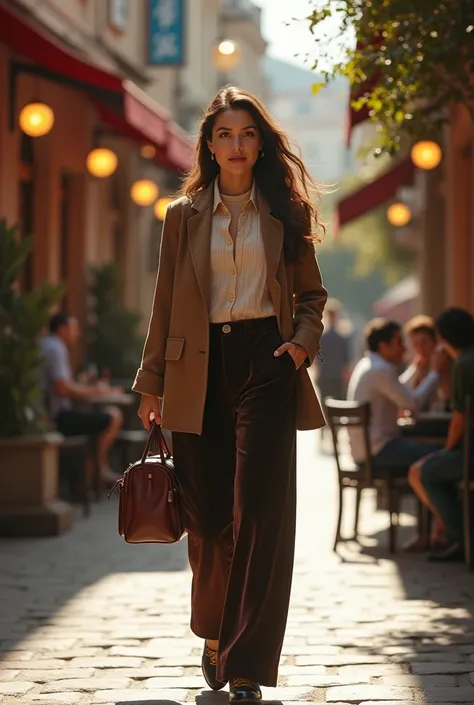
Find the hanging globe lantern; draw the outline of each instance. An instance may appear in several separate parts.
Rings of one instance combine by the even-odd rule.
[[[412,215],[410,208],[406,204],[399,202],[397,202],[390,205],[387,210],[387,218],[391,225],[398,227],[404,227],[410,222]]]
[[[159,191],[158,186],[152,180],[146,179],[141,179],[134,183],[131,188],[131,198],[137,205],[144,206],[148,206],[154,203],[158,197]]]
[[[156,217],[161,221],[165,220],[165,216],[168,205],[174,200],[170,197],[162,197],[157,200],[154,206],[154,212]]]
[[[140,152],[142,157],[146,158],[147,159],[151,159],[155,157],[156,153],[156,148],[154,145],[148,144],[144,144],[141,148]]]
[[[240,62],[241,54],[239,46],[235,41],[229,39],[225,39],[220,41],[214,46],[212,54],[212,60],[215,67],[220,71],[225,72],[234,70]]]
[[[54,112],[49,106],[41,102],[35,102],[24,106],[19,115],[19,124],[22,131],[26,134],[32,137],[39,137],[45,135],[51,131],[54,123]]]
[[[95,148],[87,155],[86,165],[89,172],[94,176],[98,178],[106,178],[116,171],[118,163],[117,155],[111,150],[107,148]]]
[[[440,146],[436,142],[429,140],[424,140],[416,143],[411,150],[411,158],[415,166],[421,169],[428,170],[436,168],[440,163],[442,156],[442,151]]]

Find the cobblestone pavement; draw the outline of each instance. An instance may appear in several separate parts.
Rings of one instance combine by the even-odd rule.
[[[95,505],[90,519],[79,519],[71,533],[54,539],[0,541],[0,705],[14,703],[128,705],[132,703],[196,702],[200,705],[225,705],[228,694],[206,692],[199,667],[202,644],[188,629],[190,575],[186,563],[186,542],[173,546],[128,546],[115,534],[116,503]],[[349,543],[341,549],[342,559],[331,552],[336,500],[335,474],[332,459],[318,452],[318,434],[308,433],[299,435],[300,505],[295,579],[287,634],[282,657],[279,688],[265,690],[265,699],[280,702],[362,703],[369,705],[474,703],[474,578],[461,566],[439,567],[427,563],[422,556],[400,556],[391,561],[386,551],[385,514],[375,511],[374,498],[369,494],[362,507],[364,540],[361,547]],[[409,534],[413,518],[406,513],[402,533]]]

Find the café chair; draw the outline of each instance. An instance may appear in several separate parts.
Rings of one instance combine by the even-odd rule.
[[[409,490],[407,478],[393,478],[388,471],[380,477],[374,477],[373,460],[370,449],[369,434],[370,412],[370,404],[326,398],[324,401],[325,413],[332,436],[338,476],[339,492],[339,510],[333,550],[337,551],[338,542],[357,540],[361,497],[364,489],[381,489],[386,499],[386,504],[389,516],[389,547],[390,553],[394,553],[396,549],[396,531],[398,520],[401,494]],[[341,454],[341,431],[349,431],[358,430],[362,436],[365,450],[365,459],[363,463],[344,466],[343,456],[347,457],[348,453]],[[354,532],[352,538],[342,538],[341,533],[345,492],[346,488],[355,488],[356,494]]]

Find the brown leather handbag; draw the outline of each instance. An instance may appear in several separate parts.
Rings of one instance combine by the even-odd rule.
[[[185,534],[180,508],[180,485],[174,469],[173,461],[160,427],[153,423],[142,457],[139,461],[131,464],[114,486],[108,496],[118,487],[120,491],[118,523],[118,533],[129,543],[173,543],[179,541]],[[153,445],[157,447],[157,454],[152,454]]]

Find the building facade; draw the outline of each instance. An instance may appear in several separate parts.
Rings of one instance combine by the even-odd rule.
[[[318,180],[328,183],[336,183],[348,168],[348,154],[344,146],[347,112],[348,89],[344,81],[338,80],[328,84],[318,95],[313,95],[312,86],[319,79],[313,71],[270,57],[265,58],[265,70],[270,88],[270,109],[292,139],[300,149],[304,160],[313,177]]]
[[[85,322],[89,267],[114,262],[118,265],[123,283],[123,304],[141,313],[145,332],[153,294],[161,229],[152,206],[142,207],[131,200],[130,188],[137,179],[153,179],[162,196],[175,193],[179,185],[180,176],[190,163],[192,144],[201,112],[219,86],[219,73],[212,61],[213,48],[221,34],[225,0],[155,0],[0,0],[0,215],[10,223],[18,223],[21,236],[32,233],[34,244],[23,286],[31,288],[43,280],[68,284],[63,304]],[[48,135],[30,138],[18,127],[21,108],[32,101],[42,101],[54,111],[54,124]],[[118,169],[108,178],[93,177],[86,168],[87,155],[97,146],[111,148],[118,158]],[[182,33],[171,45],[165,32],[156,43],[155,26],[173,28],[182,18]],[[265,45],[255,28],[254,42],[263,53]],[[255,66],[244,66],[254,76],[259,74],[258,51]],[[179,39],[179,58],[172,60]]]

